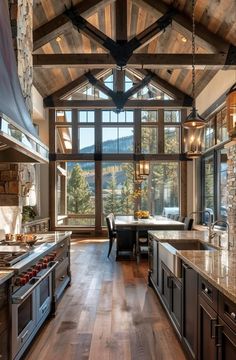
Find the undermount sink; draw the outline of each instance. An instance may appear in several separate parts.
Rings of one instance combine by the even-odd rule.
[[[211,250],[213,251],[217,249],[210,245],[212,244],[210,244],[201,242],[202,241],[196,240],[193,240],[189,241],[170,241],[166,242],[169,244],[173,247],[178,250]]]
[[[177,250],[187,250],[216,251],[217,249],[210,244],[201,242],[202,241],[197,240],[185,241],[187,240],[179,241],[170,241],[172,240],[165,242],[159,242],[159,253],[160,261],[162,261],[176,277],[180,278],[181,276],[181,261],[179,257],[177,255]]]

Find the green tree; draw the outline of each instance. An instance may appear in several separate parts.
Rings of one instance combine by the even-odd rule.
[[[70,177],[68,181],[68,185],[67,189],[68,193],[68,213],[83,214],[87,214],[91,212],[91,204],[90,197],[91,199],[91,194],[89,190],[89,186],[81,168],[79,165],[75,165],[77,166],[74,166]]]
[[[104,211],[106,215],[112,212],[113,214],[119,213],[120,207],[120,203],[117,192],[117,185],[114,170],[111,177],[111,178],[108,184],[108,189],[109,193],[108,194],[104,200]]]

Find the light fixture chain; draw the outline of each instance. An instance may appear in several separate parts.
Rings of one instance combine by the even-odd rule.
[[[195,93],[195,17],[194,13],[195,7],[195,0],[192,0],[192,90],[193,104],[193,108],[196,108]]]

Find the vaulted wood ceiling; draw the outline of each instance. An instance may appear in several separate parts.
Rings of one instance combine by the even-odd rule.
[[[41,59],[36,55],[47,54],[108,54],[108,50],[92,38],[85,34],[83,30],[79,32],[64,15],[65,7],[70,8],[72,2],[68,0],[59,1],[55,0],[35,0],[34,5],[34,30],[35,60],[34,77],[34,83],[43,97],[49,96],[72,82],[77,86],[77,79],[83,79],[83,74],[92,69],[94,70],[96,66],[87,64],[86,59],[80,66],[63,63],[63,65],[42,66]],[[196,91],[198,95],[221,66],[226,68],[227,56],[235,51],[236,41],[236,0],[196,0],[195,12],[197,37],[196,52],[200,54],[217,54],[214,58],[199,60],[199,64],[203,64],[196,71]],[[172,5],[179,10],[174,16],[172,24],[166,27],[165,31],[160,33],[152,38],[143,46],[137,49],[134,53],[139,54],[191,54],[191,0],[127,0],[127,40],[132,39],[158,20]],[[73,6],[78,6],[79,14],[95,27],[111,39],[116,40],[116,31],[122,33],[122,29],[116,30],[116,5],[114,0],[105,0],[101,1],[91,0],[73,0]],[[191,95],[191,58],[187,60],[188,66],[179,66],[186,65],[182,58],[175,61],[170,60],[168,65],[164,63],[169,57],[163,57],[163,64],[160,59],[153,58],[154,66],[144,64],[146,69],[150,66],[153,72],[159,77],[186,94]],[[141,67],[141,63],[132,65],[132,68]],[[155,59],[162,64],[155,67]],[[139,56],[138,61],[143,58],[145,63],[145,57]],[[124,5],[126,0],[118,0]],[[119,12],[119,17],[123,17],[123,12]],[[232,63],[232,55],[228,62]],[[100,64],[100,70],[104,66]]]

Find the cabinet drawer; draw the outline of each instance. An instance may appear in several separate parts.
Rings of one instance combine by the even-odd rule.
[[[216,311],[217,311],[218,303],[218,293],[217,289],[213,286],[205,279],[200,276],[199,277],[199,293],[202,298]]]
[[[56,288],[61,286],[61,284],[68,275],[69,262],[68,258],[66,258],[60,263],[59,263],[56,269],[55,274],[55,278]]]
[[[69,248],[68,243],[68,239],[65,239],[61,242],[60,243],[57,249],[56,250],[56,260],[59,260],[64,252],[67,252]]]
[[[8,338],[9,330],[10,329],[6,330],[1,333],[0,334],[0,359],[3,360],[8,360],[9,358],[9,347]]]
[[[9,318],[8,317],[8,306],[5,306],[1,308],[0,313],[0,333],[4,331],[6,328],[7,330]],[[0,358],[1,360],[1,356]]]
[[[234,332],[236,332],[236,304],[234,303],[222,294],[220,292],[219,297],[219,314],[224,321],[231,327]]]

